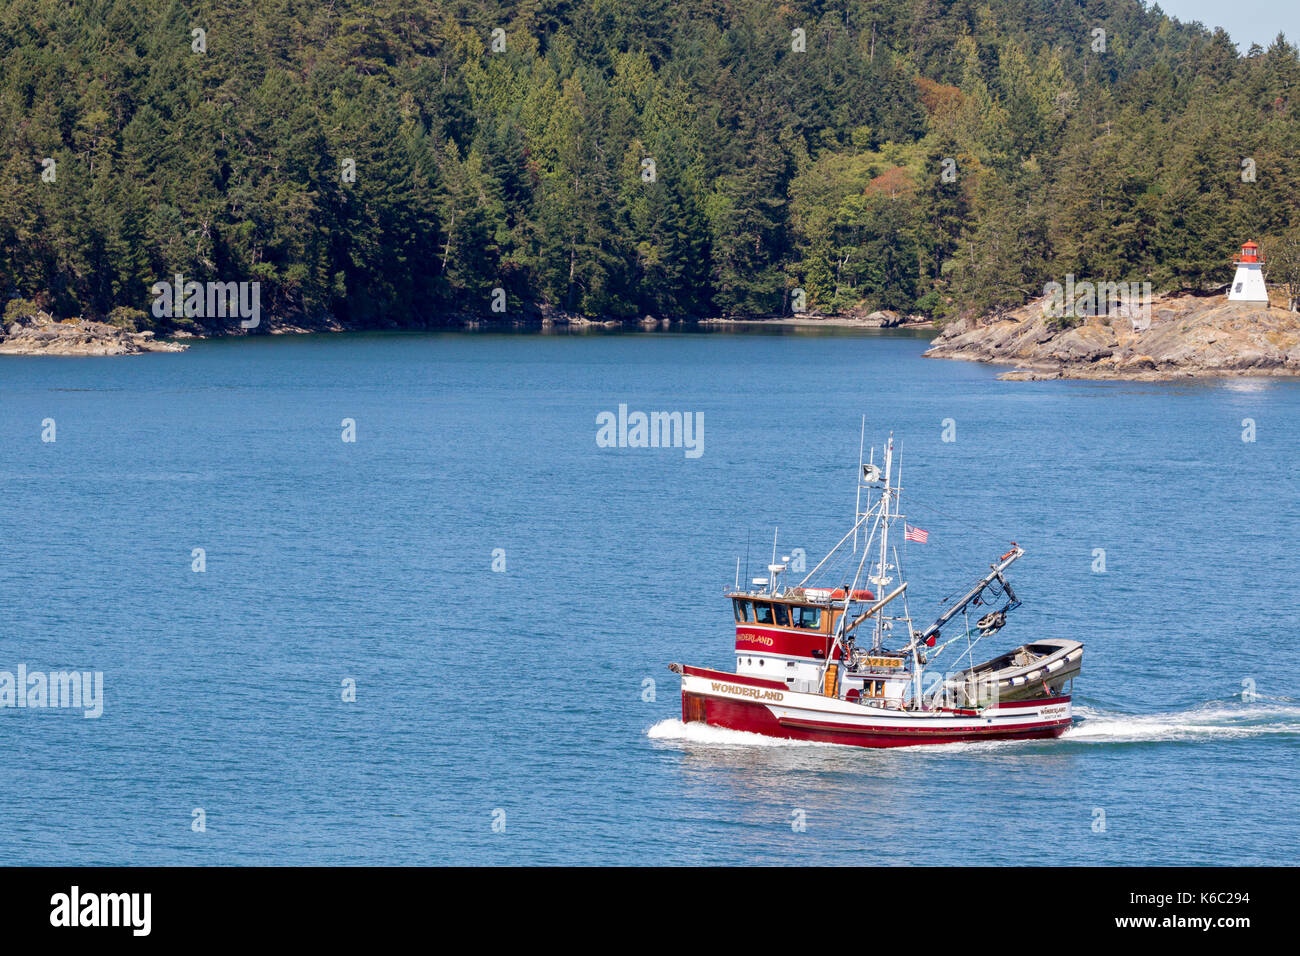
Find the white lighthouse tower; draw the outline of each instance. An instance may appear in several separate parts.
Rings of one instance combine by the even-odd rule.
[[[1233,257],[1237,268],[1228,297],[1229,301],[1254,302],[1268,303],[1268,295],[1261,269],[1264,260],[1259,254],[1259,248],[1255,242],[1249,241],[1243,245],[1240,255]]]

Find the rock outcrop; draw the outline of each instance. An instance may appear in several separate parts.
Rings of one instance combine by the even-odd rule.
[[[926,327],[932,324],[931,320],[925,316],[913,315],[908,316],[892,310],[879,310],[863,315],[858,309],[850,312],[851,316],[860,320],[864,327],[889,329],[894,328],[917,328]]]
[[[184,344],[159,341],[151,331],[140,332],[110,324],[81,318],[57,321],[47,312],[37,312],[11,321],[7,327],[0,325],[0,355],[101,356],[127,355],[148,352],[179,352],[189,348]]]
[[[1226,296],[1167,295],[1154,298],[1147,316],[1088,316],[1071,328],[1044,315],[1044,299],[999,317],[957,321],[945,327],[925,356],[1015,365],[1000,378],[1023,380],[1062,378],[1099,379],[1169,379],[1186,377],[1300,375],[1300,314],[1258,303],[1227,302]]]

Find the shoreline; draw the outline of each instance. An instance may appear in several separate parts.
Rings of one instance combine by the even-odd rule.
[[[1275,379],[1300,378],[1300,369],[1276,368],[1242,369],[1207,368],[1131,370],[1122,372],[1076,368],[1063,369],[1052,365],[1036,366],[1005,359],[989,359],[966,355],[943,354],[924,356],[936,359],[971,362],[1007,368],[996,377],[1003,381],[1031,382],[1044,381],[1080,381],[1192,383],[1216,380],[1262,378]]]
[[[484,316],[452,313],[421,325],[373,324],[353,328],[328,317],[317,322],[270,323],[253,334],[237,327],[186,331],[160,337],[153,331],[81,318],[58,320],[40,310],[0,327],[0,356],[101,357],[187,351],[192,341],[345,333],[518,332],[561,334],[600,332],[704,332],[762,328],[841,331],[860,330],[930,334],[924,357],[968,361],[1004,367],[997,377],[1006,381],[1092,380],[1097,381],[1188,382],[1218,378],[1300,378],[1300,314],[1258,303],[1228,302],[1224,295],[1208,296],[1182,293],[1155,297],[1145,327],[1120,316],[1091,315],[1064,324],[1048,319],[1039,300],[1001,315],[962,318],[942,326],[923,316],[905,316],[891,312],[712,317],[673,319],[592,319],[545,307],[510,316]]]
[[[310,323],[272,324],[253,334],[237,328],[192,332],[183,330],[161,335],[151,330],[141,331],[84,318],[57,320],[44,311],[11,323],[7,330],[0,325],[0,356],[103,357],[189,350],[189,342],[277,336],[404,332],[416,333],[528,331],[542,333],[609,331],[640,332],[662,332],[686,330],[718,331],[734,327],[771,327],[919,331],[938,331],[932,320],[915,317],[900,321],[848,314],[821,316],[771,316],[622,320],[591,319],[547,309],[520,317],[491,317],[452,314],[444,321],[402,326],[398,324],[351,326],[332,320]]]
[[[1043,298],[1002,315],[958,320],[946,326],[923,355],[927,357],[971,361],[1010,367],[997,378],[1009,381],[1036,381],[1062,379],[1135,381],[1193,381],[1214,378],[1270,377],[1275,378],[1300,377],[1300,314],[1259,302],[1230,301],[1222,294],[1173,293],[1156,296],[1142,313],[1085,315],[1062,322],[1049,316]]]

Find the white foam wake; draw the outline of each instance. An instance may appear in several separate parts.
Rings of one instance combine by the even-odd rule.
[[[677,741],[723,747],[782,747],[833,746],[811,741],[802,741],[771,737],[759,734],[706,725],[699,722],[684,723],[678,719],[665,719],[655,724],[647,730],[647,737],[656,740]]]
[[[1293,704],[1212,702],[1182,711],[1139,715],[1101,711],[1085,706],[1074,707],[1076,723],[1064,733],[1062,739],[1079,742],[1130,742],[1194,740],[1210,738],[1227,739],[1279,734],[1300,734],[1300,707]]]

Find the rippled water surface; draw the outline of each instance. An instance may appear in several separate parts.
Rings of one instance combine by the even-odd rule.
[[[0,360],[0,671],[102,671],[105,709],[98,720],[68,710],[0,708],[8,772],[0,776],[0,863],[1293,863],[1300,801],[1300,697],[1295,548],[1300,535],[1300,385],[1282,379],[1176,384],[999,381],[990,367],[920,358],[926,340],[914,336],[727,334],[556,336],[450,334],[298,337],[197,343],[188,353],[133,358]],[[783,554],[801,546],[815,562],[848,528],[862,414],[871,440],[893,427],[903,455],[904,508],[931,540],[907,549],[912,614],[924,620],[1016,539],[1028,551],[1011,576],[1024,603],[986,655],[1042,635],[1086,641],[1075,726],[1061,740],[876,751],[793,743],[682,724],[673,661],[729,667],[732,623],[723,595],[748,547],[751,572],[769,561],[774,524]],[[596,417],[619,407],[703,413],[703,451],[598,448]]]

